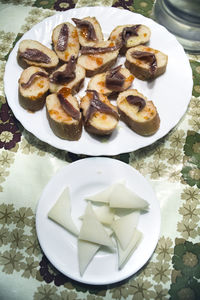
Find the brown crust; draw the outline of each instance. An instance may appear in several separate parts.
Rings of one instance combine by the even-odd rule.
[[[46,112],[49,123],[52,130],[57,137],[58,135],[58,137],[66,140],[75,141],[80,139],[82,132],[82,120],[80,120],[80,122],[76,124],[69,124],[57,122],[51,118],[47,108],[46,107]]]
[[[126,114],[118,107],[118,110],[120,115],[120,119],[124,122],[134,131],[139,134],[144,136],[148,136],[152,135],[159,129],[160,123],[160,118],[158,113],[155,114],[154,118],[144,122],[137,122],[132,119]]]
[[[86,77],[91,77],[99,73],[101,73],[105,72],[115,64],[117,60],[117,57],[109,61],[105,64],[104,64],[97,69],[93,70],[87,70],[86,68]]]
[[[45,103],[46,98],[49,93],[49,91],[45,92],[40,98],[34,100],[23,96],[18,91],[18,96],[20,105],[25,109],[34,112],[39,110],[43,108]]]
[[[166,69],[166,65],[162,67],[157,68],[154,74],[151,74],[148,69],[143,68],[137,65],[132,63],[126,59],[125,63],[125,67],[130,70],[131,73],[136,77],[141,80],[145,80],[144,81],[153,79],[159,76],[164,73]]]
[[[110,135],[114,130],[115,129],[107,130],[100,130],[97,128],[93,126],[88,122],[84,125],[85,130],[90,133],[93,134],[100,136]]]

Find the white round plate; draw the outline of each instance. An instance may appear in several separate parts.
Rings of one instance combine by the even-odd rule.
[[[33,39],[38,41],[51,48],[51,36],[53,28],[60,23],[65,21],[72,22],[71,17],[82,18],[88,16],[95,16],[100,23],[105,38],[108,38],[109,34],[117,25],[130,24],[146,24],[151,30],[151,37],[149,46],[164,52],[168,55],[168,63],[166,72],[154,81],[146,82],[136,79],[133,82],[132,87],[137,89],[156,105],[161,121],[159,130],[153,135],[149,137],[144,137],[135,133],[127,127],[124,123],[120,122],[117,128],[111,136],[105,140],[93,137],[84,131],[79,141],[69,141],[63,140],[54,135],[48,123],[45,108],[35,113],[29,113],[20,106],[18,99],[18,82],[22,69],[18,64],[16,59],[19,42],[16,45],[10,55],[6,65],[4,81],[6,97],[11,108],[16,117],[27,130],[43,141],[59,149],[70,151],[77,154],[94,155],[92,156],[105,155],[116,155],[122,153],[133,151],[153,143],[168,133],[178,122],[186,111],[188,105],[192,94],[192,73],[188,59],[182,47],[173,35],[168,32],[165,28],[159,25],[152,20],[141,15],[133,13],[129,11],[115,8],[101,7],[87,7],[65,11],[67,12],[58,13],[36,25],[29,31],[23,35],[22,39]],[[84,87],[78,96],[83,96],[89,79],[86,78]],[[124,64],[124,56],[118,59],[117,64]]]
[[[159,237],[160,227],[160,208],[154,192],[151,186],[143,176],[136,170],[130,166],[120,161],[109,158],[92,157],[80,160],[68,165],[59,171],[50,181],[45,188],[38,203],[36,214],[36,228],[39,242],[45,254],[49,260],[60,272],[73,279],[80,282],[89,284],[100,285],[115,283],[125,279],[137,272],[150,258],[156,246]],[[139,221],[138,228],[143,234],[143,239],[124,267],[118,271],[118,261],[117,252],[111,252],[101,251],[96,254],[81,278],[79,271],[77,247],[77,238],[48,218],[48,212],[55,203],[66,186],[70,188],[71,212],[72,218],[79,229],[82,226],[79,217],[83,215],[87,202],[85,199],[86,196],[102,190],[120,180],[125,180],[127,187],[133,190],[142,197],[149,203],[149,211],[141,215]]]

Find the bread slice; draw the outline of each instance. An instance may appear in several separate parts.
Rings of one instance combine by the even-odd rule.
[[[91,77],[99,73],[105,72],[106,71],[112,67],[116,62],[119,52],[119,50],[113,42],[107,41],[103,41],[105,42],[97,43],[94,47],[94,53],[92,50],[90,54],[82,54],[78,59],[78,64],[80,64],[86,71],[86,75],[87,77]],[[102,53],[101,52],[105,50],[105,51],[106,52]],[[117,49],[118,50],[113,50],[113,49]]]
[[[79,41],[78,34],[77,30],[75,26],[68,22],[66,22],[58,25],[53,29],[52,36],[52,40],[54,49],[57,55],[61,61],[68,62],[70,58],[72,55],[76,58],[78,55],[80,46]]]
[[[168,56],[162,52],[161,51],[145,46],[141,45],[136,47],[131,48],[127,51],[126,56],[125,66],[129,69],[131,73],[139,79],[144,80],[150,80],[155,78],[163,74],[166,70],[168,60]],[[147,56],[149,53],[149,57]]]
[[[54,82],[53,83],[52,78],[56,71],[57,72],[63,72],[65,69],[67,64],[63,64],[63,65],[53,72],[50,76],[50,92],[53,93],[57,92],[60,88],[64,86],[70,89],[71,89],[71,94],[73,95],[77,93],[78,93],[82,86],[85,78],[86,73],[84,68],[78,64],[76,64],[75,71],[75,78],[71,80],[66,82],[67,83],[61,82]]]
[[[131,47],[137,46],[138,45],[145,44],[149,41],[151,36],[151,32],[149,28],[145,25],[139,24],[134,25],[129,24],[127,25],[120,25],[113,29],[109,37],[110,40],[117,41],[121,43],[122,45],[120,52],[122,54],[123,54]]]
[[[121,120],[127,124],[132,130],[139,134],[144,136],[148,136],[154,134],[159,128],[160,124],[160,120],[159,115],[155,106],[152,101],[148,101],[146,97],[140,93],[135,89],[130,89],[121,93],[120,93],[117,99],[117,105]],[[127,100],[130,99],[130,101]]]
[[[88,89],[93,90],[94,90],[107,96],[114,92],[121,92],[129,88],[134,80],[134,76],[131,74],[129,70],[120,66],[119,66],[100,74],[95,75],[91,78],[88,84]],[[122,80],[117,80],[121,77],[118,75],[115,81],[114,71],[117,70],[117,74],[121,74],[122,76]],[[107,78],[111,78],[110,82]],[[110,76],[110,77],[107,76],[111,75]]]
[[[85,129],[90,133],[102,136],[103,135],[108,135],[112,133],[116,127],[118,123],[118,117],[117,108],[110,103],[106,96],[95,91],[92,91],[88,90],[86,96],[82,97],[80,105],[81,108],[83,113],[84,125]]]
[[[104,38],[101,27],[98,21],[95,17],[89,17],[89,16],[82,19],[80,19],[72,18],[72,19],[76,25],[78,33],[80,45],[83,46],[93,46],[98,42],[100,42],[104,40]],[[91,32],[92,30],[92,34]]]
[[[46,107],[47,117],[51,128],[55,135],[63,139],[73,141],[80,139],[82,132],[82,118],[79,107],[79,104],[76,98],[70,94],[70,90],[64,87],[57,92],[59,93],[50,94],[46,99]],[[64,99],[63,101],[67,101],[68,106],[70,110],[77,112],[73,117],[72,114],[66,111],[62,103],[59,98],[59,95],[62,95]]]
[[[34,66],[30,66],[23,71],[19,79],[19,101],[22,107],[28,110],[32,111],[36,111],[41,109],[44,105],[46,96],[47,96],[49,89],[49,82],[48,73],[42,68]]]
[[[18,57],[19,61],[21,60],[27,64],[30,65],[37,66],[45,68],[51,68],[56,67],[59,61],[59,60],[55,52],[42,44],[40,42],[33,40],[22,40],[19,45],[18,52]]]

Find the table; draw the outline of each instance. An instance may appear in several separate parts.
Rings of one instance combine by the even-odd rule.
[[[84,157],[83,155],[78,155],[56,149],[42,142],[26,131],[16,119],[6,102],[3,83],[4,69],[9,52],[20,37],[35,24],[59,11],[63,11],[71,8],[94,5],[111,6],[130,10],[151,17],[153,0],[77,0],[11,0],[7,1],[1,0],[0,5],[0,141],[0,300],[22,299],[52,299],[86,299],[90,300],[97,299],[200,299],[200,152],[200,56],[188,55],[193,72],[193,94],[187,112],[175,128],[164,137],[152,145],[134,152],[119,155],[112,157],[131,165],[139,171],[148,179],[155,191],[160,204],[162,217],[160,238],[154,253],[146,265],[136,274],[124,282],[109,286],[94,286],[84,285],[67,278],[53,267],[43,253],[39,245],[35,229],[35,213],[38,200],[45,186],[53,175],[64,166]]]

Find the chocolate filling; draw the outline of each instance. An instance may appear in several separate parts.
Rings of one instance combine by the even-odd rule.
[[[118,113],[109,106],[100,100],[99,96],[97,91],[93,90],[88,90],[86,91],[93,94],[93,97],[90,103],[88,110],[87,110],[85,118],[85,122],[87,123],[90,118],[94,115],[94,113],[98,111],[102,113],[109,114],[113,116],[114,116],[118,121],[119,117]]]
[[[94,28],[93,24],[86,20],[76,19],[78,18],[72,18],[72,19],[78,28],[86,28],[87,30],[87,40],[89,40],[96,41],[97,39],[96,33]]]
[[[107,71],[106,80],[106,87],[112,90],[116,90],[116,91],[123,86],[125,79],[125,77],[120,73],[121,65],[111,69],[108,73]]]
[[[61,93],[58,93],[57,95],[61,105],[65,112],[73,118],[73,119],[78,120],[80,119],[80,112],[76,109],[74,107]]]
[[[41,71],[39,71],[35,73],[30,76],[29,80],[25,83],[21,83],[21,86],[26,89],[27,88],[31,86],[31,85],[34,81],[37,76],[39,76],[47,78],[48,76],[49,75]]]
[[[133,58],[145,60],[149,63],[150,67],[150,73],[153,74],[154,74],[157,68],[157,62],[155,54],[151,53],[151,52],[135,51],[131,53],[131,55]]]
[[[68,42],[69,32],[67,24],[63,24],[63,26],[61,28],[58,39],[56,49],[59,51],[64,52],[67,47]]]
[[[75,56],[71,56],[71,57],[64,70],[65,71],[56,71],[53,73],[51,79],[50,77],[50,82],[59,84],[63,84],[71,81],[72,80],[76,77],[75,73],[76,65],[76,60]]]
[[[138,112],[140,112],[146,105],[146,101],[142,98],[138,96],[130,95],[126,97],[126,101],[127,100],[129,104],[138,106]]]
[[[45,63],[47,64],[51,62],[51,58],[47,55],[41,51],[37,49],[31,49],[29,48],[27,49],[23,52],[20,53],[19,56],[25,59],[35,62],[41,63]]]
[[[139,28],[142,25],[134,25],[130,27],[125,27],[122,32],[121,34],[122,40],[125,43],[127,40],[128,39],[132,36],[138,36],[138,33],[137,32]]]
[[[90,54],[101,54],[115,51],[119,49],[120,48],[120,44],[115,44],[114,46],[102,47],[97,47],[83,46],[81,49],[81,54],[87,54],[85,55]]]

